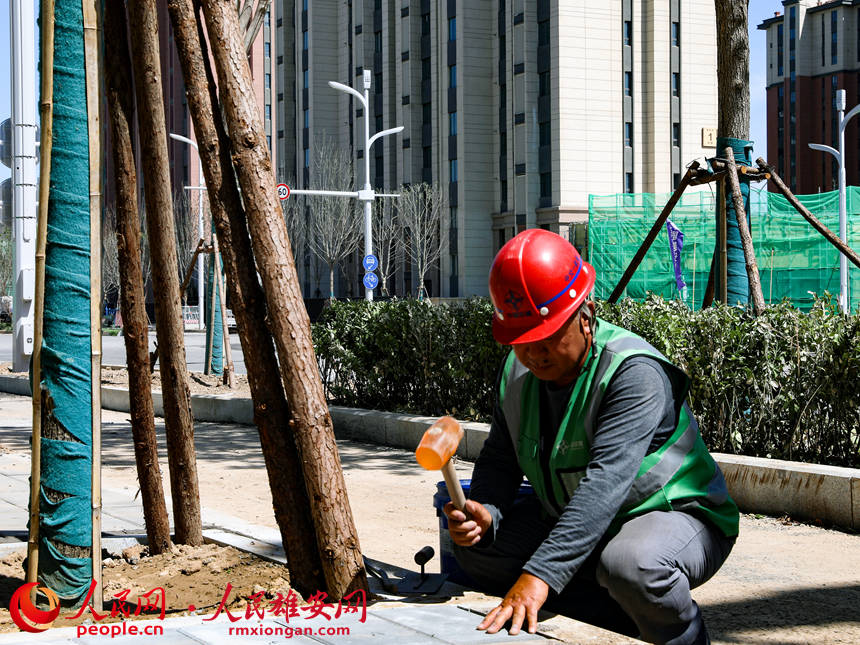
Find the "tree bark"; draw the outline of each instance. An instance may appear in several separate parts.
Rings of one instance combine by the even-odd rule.
[[[715,0],[717,43],[717,70],[718,92],[718,136],[745,139],[749,139],[750,117],[749,67],[748,0]]]
[[[144,172],[147,179],[144,186],[147,209],[146,221],[152,260],[152,276],[155,293],[156,329],[160,354],[166,433],[176,540],[179,544],[202,545],[202,531],[193,429],[181,310],[172,204],[158,43],[158,28],[155,0],[129,0],[128,5],[133,64]]]
[[[186,88],[186,93],[210,198],[210,207],[227,275],[227,284],[243,350],[254,407],[254,419],[258,428],[273,500],[275,518],[280,530],[293,588],[306,597],[325,586],[321,563],[314,539],[314,526],[295,441],[288,423],[290,412],[280,379],[272,336],[267,327],[265,297],[258,281],[243,207],[233,172],[229,139],[216,106],[215,85],[208,63],[209,56],[195,16],[191,0],[169,0],[168,5]]]
[[[131,65],[129,54],[125,11],[122,3],[107,2],[104,12],[104,36],[107,71],[107,96],[110,119],[116,195],[116,235],[119,260],[120,297],[129,379],[131,425],[147,535],[150,552],[156,554],[166,552],[170,546],[170,530],[158,459],[149,367],[148,328],[140,253],[140,233],[137,203],[137,183],[135,162],[131,136],[131,125],[134,121],[133,96],[128,76]]]
[[[312,344],[309,319],[302,299],[285,223],[275,191],[275,182],[263,127],[256,102],[247,59],[234,6],[217,0],[202,0],[208,33],[220,36],[212,39],[211,45],[233,148],[233,156],[249,225],[255,258],[262,278],[285,391],[293,410],[295,436],[311,506],[319,553],[329,596],[337,600],[356,589],[367,590],[367,582],[357,534],[348,500],[332,425]]]

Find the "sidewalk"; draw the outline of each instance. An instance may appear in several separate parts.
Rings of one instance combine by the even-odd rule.
[[[860,535],[746,515],[742,517],[740,537],[727,563],[713,579],[692,593],[703,610],[714,643],[860,643]],[[438,548],[438,527],[432,500],[438,475],[417,468],[412,452],[340,439],[338,446],[363,554],[394,566],[416,570],[412,555],[425,544]],[[249,535],[264,546],[278,542],[278,535],[271,513],[271,497],[255,428],[230,424],[198,423],[195,432],[204,522],[210,530]],[[376,605],[369,610],[376,625],[396,630],[390,634],[370,631],[370,620],[349,637],[337,636],[311,642],[388,642],[419,643],[450,642],[499,642],[473,629],[479,620],[457,606],[489,609],[498,602],[470,592],[447,601],[420,605],[399,603]],[[30,398],[0,395],[0,447],[10,451],[0,457],[0,531],[25,528],[28,493]],[[105,529],[110,519],[118,529],[138,522],[135,530],[142,530],[140,510],[133,498],[137,489],[127,413],[103,412]],[[565,618],[542,622],[540,629],[566,642],[623,643],[630,641]],[[164,620],[184,636],[165,636],[162,642],[180,642],[193,631],[195,642],[235,642],[235,636],[224,636],[225,624],[209,622],[223,631],[206,641],[196,629],[200,618]],[[38,638],[58,638],[58,629],[39,637],[23,635],[16,641],[0,635],[0,642],[34,642]],[[163,473],[167,482],[163,445],[163,425],[158,424]],[[456,465],[461,476],[468,477],[473,464],[461,461]],[[284,636],[262,637],[255,642],[280,642]],[[462,626],[451,612],[462,612],[468,624]],[[426,609],[427,624],[412,612]],[[438,572],[438,554],[427,567]]]

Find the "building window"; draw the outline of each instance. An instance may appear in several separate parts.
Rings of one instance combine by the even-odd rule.
[[[456,19],[457,18],[453,17],[448,19],[448,31],[449,41],[456,41]]]
[[[431,30],[430,15],[431,14],[427,13],[422,15],[421,21],[422,35],[429,35]]]
[[[630,71],[624,72],[624,95],[632,98],[632,85],[633,83],[632,78],[633,74]]]
[[[538,23],[538,46],[549,45],[550,43],[550,20],[543,20]]]
[[[310,150],[306,148],[305,150],[304,148],[304,166],[305,168],[309,168],[310,164]]]
[[[525,115],[524,111],[519,113],[514,114],[514,123],[517,125],[526,123],[525,122]]]
[[[304,108],[303,113],[303,127],[305,128],[309,128],[309,110]]]
[[[671,40],[672,46],[680,46],[680,22],[671,22]]]
[[[550,71],[546,71],[539,74],[539,96],[549,96],[550,92]]]
[[[271,105],[267,103],[264,107],[265,119],[270,121],[271,117]]]
[[[285,130],[282,129],[278,130],[278,137],[279,139],[283,139],[284,137],[284,131]]]
[[[449,114],[449,135],[453,136],[457,134],[457,112],[453,112]]]
[[[781,22],[777,27],[777,58],[778,76],[784,76],[784,30],[783,25]]]
[[[452,182],[458,182],[458,159],[453,159],[449,161],[449,180]]]
[[[632,147],[633,141],[633,124],[630,122],[625,122],[624,127],[624,143],[625,147]]]
[[[309,32],[307,31],[303,31],[303,36],[302,34],[303,42],[303,49],[308,51],[309,47]]]
[[[680,140],[681,136],[680,125],[679,123],[672,123],[672,145],[676,147],[680,147]]]
[[[550,172],[545,172],[540,174],[540,198],[545,199],[551,200],[552,196],[552,176]]]
[[[838,11],[831,11],[831,64],[836,65],[838,61]]]
[[[270,55],[271,46],[269,42],[265,42],[264,45],[264,56],[268,58],[271,54]]]
[[[264,76],[264,81],[265,89],[271,89],[271,74],[267,73]]]
[[[309,70],[304,70],[303,73],[303,88],[307,89],[308,87],[309,89]]]
[[[452,64],[449,68],[449,87],[453,88],[457,88],[457,66]]]
[[[628,20],[623,22],[623,41],[624,45],[628,46],[632,46],[633,29],[632,28],[632,21]]]
[[[551,144],[551,126],[550,122],[543,122],[539,124],[539,146],[546,146]]]
[[[625,175],[625,180],[624,193],[633,193],[634,190],[633,173],[628,171]]]
[[[374,36],[374,49],[375,53],[381,53],[383,48],[383,41],[381,32],[376,32]]]
[[[672,96],[676,97],[680,97],[680,72],[673,72],[671,81],[672,87]]]
[[[422,164],[423,168],[429,169],[432,165],[432,148],[429,146],[423,148],[422,155],[423,155]]]

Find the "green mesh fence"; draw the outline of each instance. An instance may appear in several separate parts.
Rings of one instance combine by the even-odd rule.
[[[813,301],[813,294],[823,295],[825,291],[835,295],[839,293],[839,252],[811,226],[780,194],[769,193],[763,188],[750,188],[752,233],[765,301],[771,303],[788,297],[797,308],[808,309]],[[624,295],[641,301],[649,291],[670,299],[680,298],[693,308],[700,307],[707,283],[715,237],[715,195],[709,190],[683,195],[669,219],[683,232],[682,271],[687,288],[681,293],[677,290],[666,228],[661,231],[628,285]],[[671,195],[670,194],[639,194],[591,195],[589,201],[588,258],[597,270],[596,297],[607,299]],[[838,234],[838,191],[800,196],[799,200],[826,226]],[[848,244],[856,250],[860,249],[860,187],[847,187]],[[851,310],[856,310],[860,302],[860,271],[849,262],[849,289]]]

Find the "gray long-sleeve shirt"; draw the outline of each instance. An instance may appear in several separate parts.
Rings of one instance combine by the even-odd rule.
[[[642,356],[625,360],[615,373],[604,394],[598,413],[589,462],[585,475],[548,536],[524,566],[524,570],[544,580],[554,591],[559,592],[567,585],[606,532],[625,499],[644,457],[662,446],[675,430],[679,412],[683,403],[682,384],[673,382],[663,365],[655,359]],[[493,517],[493,526],[477,548],[491,543],[502,518],[514,500],[523,476],[501,408],[497,402],[489,435],[476,462],[472,479],[470,497],[486,506]],[[560,389],[541,381],[541,433],[552,443],[567,404],[572,386]]]

